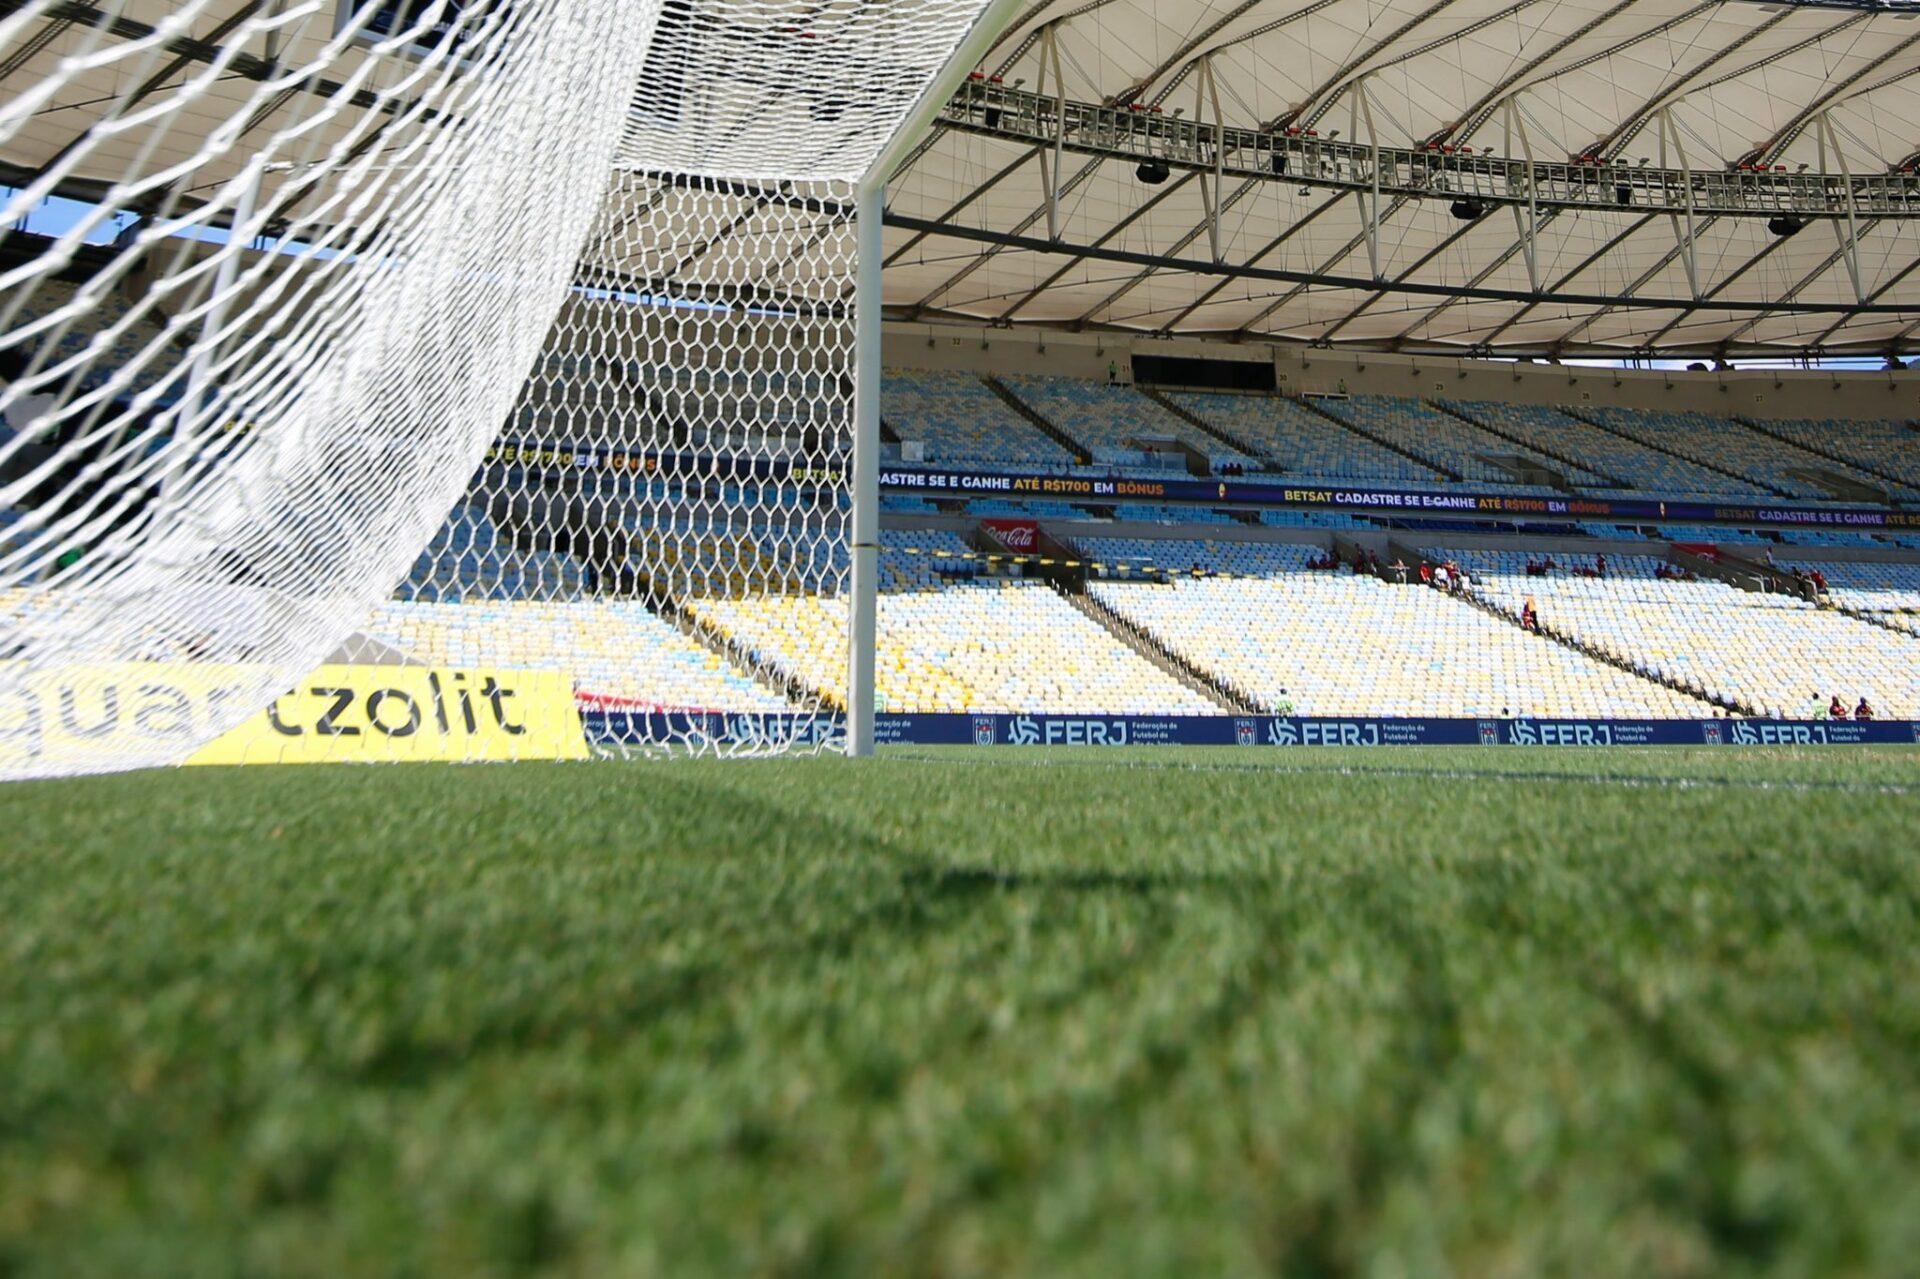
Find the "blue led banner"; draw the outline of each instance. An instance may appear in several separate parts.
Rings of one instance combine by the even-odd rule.
[[[1315,509],[1422,518],[1464,518],[1501,520],[1562,519],[1634,523],[1721,523],[1762,526],[1920,529],[1920,512],[1871,507],[1835,507],[1739,502],[1718,504],[1556,496],[1550,497],[1293,484],[1258,477],[1141,479],[1074,475],[1039,475],[897,467],[881,470],[882,490],[935,496],[982,496],[1107,504],[1180,502]]]
[[[1181,502],[1323,510],[1429,519],[1521,520],[1540,519],[1638,523],[1732,524],[1755,526],[1920,530],[1920,512],[1863,506],[1840,507],[1743,501],[1722,503],[1476,493],[1460,489],[1445,491],[1295,484],[1269,477],[1203,478],[1172,475],[1166,478],[1123,478],[1091,474],[1041,474],[895,465],[880,471],[881,490],[932,497],[997,497],[1102,504]],[[835,487],[845,482],[842,469],[797,466],[780,458],[723,458],[504,441],[488,450],[488,463],[549,472],[575,472],[697,480],[724,479]]]
[[[1913,744],[1920,741],[1920,721],[1829,722],[1752,719],[1663,720],[1343,718],[1238,716],[1074,716],[987,714],[877,715],[876,737],[881,744],[1011,746],[1235,745],[1284,747],[1315,746],[1476,745],[1560,746]],[[615,712],[587,709],[582,713],[589,741],[601,746],[726,744],[741,745],[838,744],[843,732],[839,716],[705,712]]]

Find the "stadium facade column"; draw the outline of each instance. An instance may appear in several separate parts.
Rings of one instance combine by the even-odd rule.
[[[882,351],[882,294],[883,222],[886,183],[932,126],[935,119],[1018,10],[1023,0],[988,0],[937,76],[933,77],[857,185],[854,199],[856,223],[854,418],[851,488],[851,597],[849,645],[847,755],[855,757],[871,756],[874,748],[874,729],[879,516],[880,386]]]

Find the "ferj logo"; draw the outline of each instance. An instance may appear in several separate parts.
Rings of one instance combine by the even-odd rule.
[[[975,745],[982,746],[990,746],[994,744],[994,722],[992,716],[982,715],[977,715],[972,718],[972,735]]]
[[[1256,745],[1258,741],[1255,720],[1248,718],[1236,718],[1234,724],[1236,743],[1243,746],[1249,746]]]
[[[1009,724],[1006,742],[1012,745],[1032,745],[1040,742],[1041,734],[1039,725],[1031,716],[1021,715],[1013,718]]]

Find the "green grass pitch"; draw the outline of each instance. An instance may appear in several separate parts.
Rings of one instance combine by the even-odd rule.
[[[200,770],[0,789],[0,1276],[975,1275],[1621,1276],[1911,1274],[1920,1248],[1920,752],[1144,750],[1056,752],[894,750],[873,761]]]

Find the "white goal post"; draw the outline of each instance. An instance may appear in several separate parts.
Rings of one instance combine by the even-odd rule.
[[[932,128],[936,117],[1017,11],[1021,0],[990,0],[943,69],[923,91],[910,112],[856,185],[855,391],[852,478],[852,554],[847,753],[855,757],[871,756],[875,743],[876,645],[879,532],[879,461],[881,445],[880,376],[881,372],[883,228],[886,185],[911,151]]]
[[[594,749],[872,749],[878,524],[880,228],[885,181],[1014,10],[1012,0],[876,0],[830,7],[775,0],[291,0],[26,0],[0,21],[0,63],[11,69],[0,129],[10,246],[0,277],[0,777],[44,776],[184,762],[257,726],[268,748],[343,758],[511,758],[551,752],[552,738],[524,718],[538,702],[569,722],[608,725]]]

